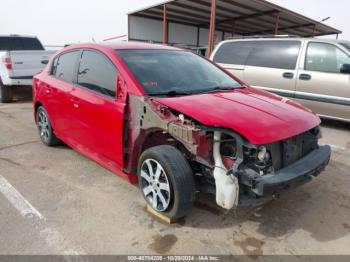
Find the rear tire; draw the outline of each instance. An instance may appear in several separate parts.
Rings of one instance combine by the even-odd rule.
[[[195,193],[195,190],[193,174],[189,164],[181,152],[174,147],[165,145],[147,149],[142,155],[139,161],[138,170],[139,186],[144,197],[149,206],[159,213],[167,217],[173,222],[175,222],[179,219],[186,216],[190,211],[193,205]]]
[[[13,92],[12,87],[3,85],[3,84],[0,78],[0,102],[3,103],[9,103],[13,101]]]
[[[44,107],[40,106],[37,110],[36,117],[36,121],[39,134],[40,137],[42,142],[46,145],[51,147],[60,144],[60,140],[56,137],[54,133],[47,113]]]

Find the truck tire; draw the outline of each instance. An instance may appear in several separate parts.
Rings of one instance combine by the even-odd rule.
[[[195,188],[193,174],[189,164],[181,152],[173,146],[163,145],[147,149],[141,156],[139,161],[138,170],[139,186],[144,197],[149,206],[158,213],[170,219],[170,221],[175,222],[179,219],[186,216],[190,211],[193,205],[195,193]]]
[[[13,101],[13,92],[12,87],[3,85],[3,84],[0,78],[0,102],[3,103],[9,103]]]
[[[40,137],[42,142],[46,145],[50,147],[60,144],[60,140],[56,137],[54,133],[47,113],[44,107],[40,106],[37,110],[36,117],[36,121],[39,134]]]

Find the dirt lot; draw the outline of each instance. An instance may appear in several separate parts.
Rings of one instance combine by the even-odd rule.
[[[323,143],[331,144],[334,151],[331,163],[323,174],[312,182],[285,195],[261,209],[241,209],[236,212],[224,212],[211,201],[202,196],[191,214],[179,224],[169,226],[158,221],[145,211],[143,199],[137,187],[129,185],[115,175],[67,147],[49,148],[42,145],[33,122],[31,102],[28,94],[21,92],[20,102],[9,104],[0,104],[0,184],[3,190],[0,194],[0,254],[182,254],[245,254],[249,255],[272,254],[350,254],[350,125],[327,121],[323,125]]]

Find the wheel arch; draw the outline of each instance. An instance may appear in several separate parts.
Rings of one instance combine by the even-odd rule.
[[[190,152],[186,148],[186,147],[168,133],[161,129],[157,128],[153,128],[141,133],[137,139],[129,159],[126,159],[126,162],[128,162],[129,171],[134,174],[138,173],[137,172],[137,168],[141,155],[147,150],[154,147],[165,145],[172,146],[182,152],[184,155],[189,156]]]
[[[43,106],[43,104],[39,101],[35,101],[34,104],[34,117],[35,123],[37,121],[36,117],[38,108],[41,106]]]

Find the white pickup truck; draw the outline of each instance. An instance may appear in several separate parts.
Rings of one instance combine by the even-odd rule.
[[[0,102],[5,103],[13,102],[13,86],[25,86],[32,87],[32,79],[34,75],[44,68],[55,51],[45,51],[44,47],[36,37],[12,35],[6,36],[0,36]]]

